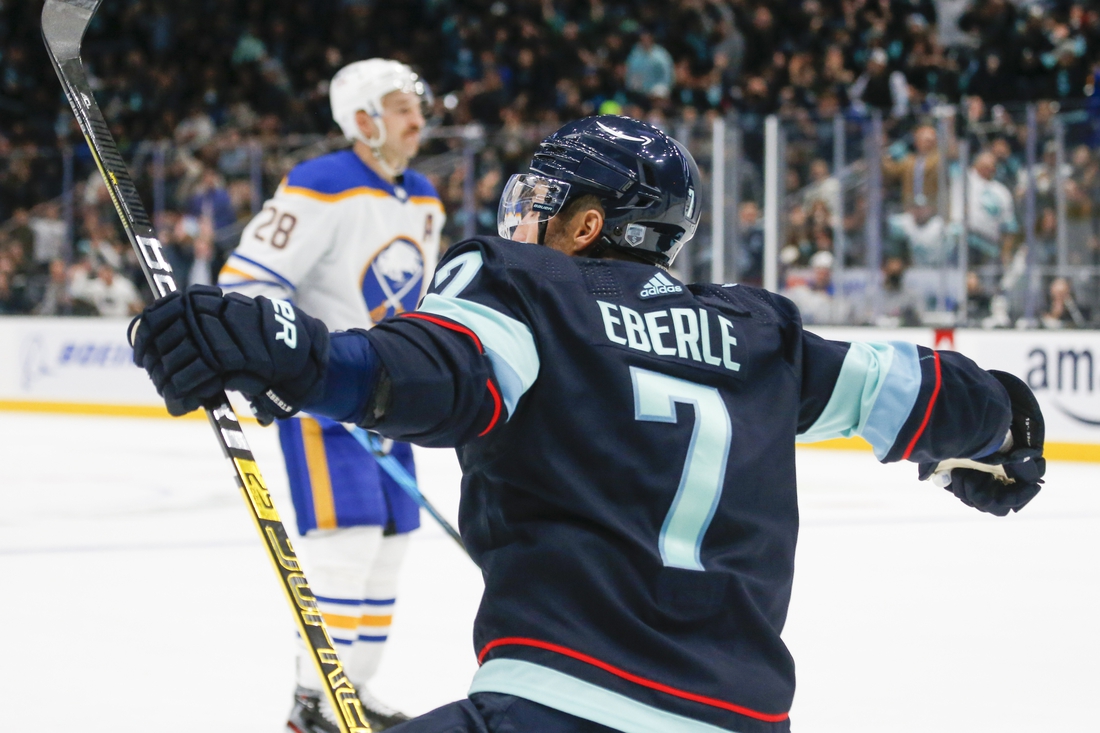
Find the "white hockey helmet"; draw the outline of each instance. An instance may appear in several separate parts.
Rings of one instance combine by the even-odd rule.
[[[374,58],[351,63],[337,72],[330,85],[330,103],[334,120],[348,139],[359,140],[377,150],[386,140],[386,129],[382,121],[382,98],[391,92],[398,91],[416,94],[424,105],[430,103],[431,97],[427,86],[409,66],[393,60]],[[356,113],[361,109],[373,118],[379,131],[377,137],[368,140],[361,133],[356,122]]]

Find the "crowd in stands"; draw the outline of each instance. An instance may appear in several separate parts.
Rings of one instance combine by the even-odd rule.
[[[1056,118],[1057,102],[1035,104],[1035,165],[1027,166],[1028,127],[1023,108],[1014,115],[971,98],[965,110],[947,112],[945,119],[911,117],[885,137],[881,162],[881,293],[873,314],[866,281],[837,285],[832,276],[838,268],[868,265],[865,227],[869,213],[867,157],[860,157],[837,177],[813,140],[793,133],[787,173],[788,202],[780,257],[793,299],[798,300],[809,323],[857,322],[884,325],[920,325],[929,310],[955,310],[959,288],[945,282],[941,268],[956,266],[965,252],[970,270],[962,322],[975,326],[1008,327],[1031,311],[1024,323],[1054,327],[1097,327],[1100,309],[1100,162],[1095,145],[1096,123],[1083,108]],[[1060,300],[1072,304],[1052,318],[1047,310]],[[1033,229],[1027,232],[1029,195],[1033,197]],[[969,152],[966,164],[959,160],[964,141]],[[844,237],[846,248],[838,253],[837,235]],[[760,261],[749,266],[759,278]]]
[[[451,214],[448,233],[494,230],[496,197],[507,175],[521,166],[541,133],[568,119],[596,113],[625,113],[669,129],[717,114],[736,114],[749,164],[761,163],[763,117],[778,112],[791,132],[790,209],[784,230],[784,266],[809,272],[836,268],[835,233],[848,237],[845,258],[859,258],[865,204],[857,194],[838,211],[836,194],[857,172],[832,170],[827,133],[835,115],[847,116],[859,138],[861,119],[874,112],[883,115],[890,143],[881,171],[888,194],[887,248],[882,259],[885,285],[904,282],[907,268],[933,267],[945,260],[943,248],[926,245],[952,225],[940,201],[937,126],[924,120],[954,106],[951,144],[971,140],[970,197],[1008,193],[999,221],[970,221],[972,265],[995,263],[1008,272],[1021,251],[1021,181],[1026,181],[1020,120],[1003,111],[1014,103],[1043,100],[1047,111],[1080,107],[1087,116],[1099,114],[1100,9],[1086,0],[1016,3],[1009,0],[415,0],[395,4],[370,0],[192,0],[111,0],[100,7],[85,38],[83,58],[104,113],[126,159],[143,158],[134,178],[145,201],[161,200],[157,227],[183,282],[210,282],[233,241],[234,225],[248,218],[285,172],[287,136],[306,140],[333,135],[326,85],[336,70],[352,60],[381,55],[406,61],[420,71],[435,91],[435,121],[444,126],[478,123],[492,132],[491,144],[479,158],[473,210],[462,211],[464,169],[446,152],[460,141],[428,148],[442,162],[430,171]],[[0,0],[0,313],[131,313],[148,293],[42,49],[38,26],[41,2]],[[1092,238],[1081,253],[1082,264],[1097,264],[1093,212],[1100,210],[1096,133],[1073,140],[1071,221]],[[747,185],[738,215],[745,279],[759,278],[760,186]],[[973,303],[989,302],[978,322],[1017,307],[1019,286],[1003,274],[978,276]],[[1049,162],[1034,171],[1040,190],[1041,262],[1049,262],[1052,234]],[[71,238],[60,204],[65,146],[72,146],[76,176]],[[1052,291],[1042,299],[1073,325],[1092,322],[1071,293],[1055,298]],[[161,140],[172,146],[157,185],[146,146]],[[898,322],[910,322],[925,306],[900,289]],[[834,287],[825,272],[807,277],[807,288],[827,293]],[[266,151],[258,180],[251,144]],[[799,129],[814,143],[799,147]]]

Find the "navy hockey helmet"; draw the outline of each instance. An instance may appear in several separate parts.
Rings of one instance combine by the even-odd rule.
[[[698,168],[690,153],[679,143],[651,125],[623,116],[601,115],[569,123],[542,141],[533,157],[529,173],[513,175],[504,189],[498,212],[498,229],[501,237],[511,238],[520,223],[538,221],[541,238],[546,223],[570,201],[585,195],[595,195],[606,213],[603,230],[594,255],[609,248],[625,251],[637,257],[664,266],[669,266],[685,242],[693,237],[700,218]]]

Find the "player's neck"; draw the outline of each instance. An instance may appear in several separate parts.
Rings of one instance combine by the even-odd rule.
[[[629,252],[611,249],[608,249],[599,255],[599,259],[610,259],[630,262],[657,267],[663,271],[667,272],[668,268],[652,262],[641,257],[631,255]]]
[[[392,184],[396,183],[398,177],[404,172],[406,161],[401,161],[399,165],[389,161],[382,160],[371,147],[357,139],[353,145],[353,150],[356,154],[367,166],[384,180]]]

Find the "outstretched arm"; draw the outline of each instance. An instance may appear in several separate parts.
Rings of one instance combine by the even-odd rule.
[[[802,333],[803,392],[799,428],[799,442],[813,442],[839,437],[862,436],[871,444],[879,461],[909,460],[921,464],[921,478],[931,477],[941,460],[969,459],[983,468],[959,465],[952,470],[947,488],[966,503],[988,512],[1002,515],[1022,507],[1038,492],[1044,465],[1042,461],[1042,416],[1028,388],[1020,380],[1001,372],[988,372],[956,352],[942,352],[904,343],[849,343],[829,341],[808,333]],[[996,467],[1004,468],[1012,484],[995,477]]]

